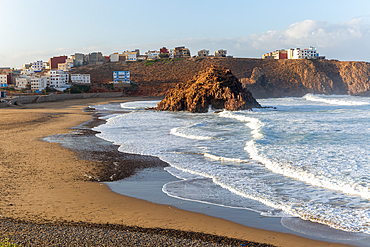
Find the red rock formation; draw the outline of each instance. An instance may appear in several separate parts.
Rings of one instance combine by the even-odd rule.
[[[226,109],[231,111],[255,108],[261,107],[259,103],[255,100],[250,92],[246,89],[244,89],[238,79],[232,74],[230,70],[220,67],[211,66],[204,71],[196,75],[192,79],[185,83],[178,84],[166,97],[163,101],[161,101],[155,109],[157,110],[180,111],[199,112],[203,113],[208,111],[210,105],[215,109]]]

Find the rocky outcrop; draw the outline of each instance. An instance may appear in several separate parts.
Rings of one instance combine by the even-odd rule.
[[[237,78],[232,74],[230,70],[220,67],[211,66],[204,71],[199,73],[192,79],[185,83],[178,84],[158,105],[155,109],[158,110],[199,112],[202,113],[207,112],[210,106],[215,109],[226,109],[231,111],[248,109],[261,107],[259,103],[255,100],[250,92],[244,88]]]

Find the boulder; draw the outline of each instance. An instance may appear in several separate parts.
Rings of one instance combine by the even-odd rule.
[[[163,111],[185,111],[201,113],[209,112],[208,111],[210,105],[214,109],[224,109],[232,111],[249,109],[254,108],[260,108],[261,106],[247,89],[243,87],[239,80],[234,76],[230,70],[220,67],[212,66],[199,73],[186,83],[177,84],[175,88],[167,94],[164,100],[159,103],[155,109]]]

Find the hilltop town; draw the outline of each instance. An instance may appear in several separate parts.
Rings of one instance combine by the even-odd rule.
[[[190,60],[200,58],[233,58],[227,55],[227,50],[220,49],[211,54],[210,51],[205,49],[199,50],[195,56],[191,56],[190,50],[184,46],[168,49],[164,47],[157,50],[150,50],[141,55],[139,48],[132,51],[125,51],[121,53],[116,52],[109,55],[103,55],[102,52],[93,52],[88,54],[76,53],[69,56],[63,55],[50,58],[49,61],[39,61],[23,64],[22,69],[0,68],[0,87],[4,90],[12,90],[11,92],[34,93],[41,93],[57,91],[62,92],[69,92],[71,86],[75,85],[90,86],[84,89],[89,91],[93,83],[104,83],[113,84],[113,88],[117,89],[120,86],[125,86],[133,82],[132,75],[129,70],[124,70],[110,71],[110,76],[103,79],[99,80],[91,68],[92,65],[99,69],[99,66],[110,64],[126,65],[127,63],[142,62],[146,65],[159,61],[172,62],[178,60]],[[301,49],[297,48],[288,50],[280,50],[262,55],[262,59],[322,59],[313,47],[307,49]],[[79,68],[89,66],[91,73],[78,73],[84,70]],[[3,91],[0,96],[5,97],[6,93]],[[292,56],[286,55],[292,53]],[[94,77],[90,76],[94,73]]]

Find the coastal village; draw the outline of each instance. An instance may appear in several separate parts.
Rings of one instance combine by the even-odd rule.
[[[106,63],[131,62],[137,62],[149,60],[157,60],[190,59],[192,58],[190,50],[184,46],[180,46],[172,49],[168,49],[163,47],[158,50],[150,50],[141,55],[139,48],[132,51],[117,52],[109,55],[103,55],[102,52],[94,52],[87,54],[78,53],[68,56],[64,55],[50,58],[49,61],[39,61],[23,64],[21,69],[16,69],[8,67],[0,68],[0,96],[3,98],[7,97],[5,90],[11,90],[28,93],[63,92],[69,92],[69,88],[74,85],[90,85],[91,81],[90,74],[76,74],[70,72],[71,68],[89,65],[102,65]],[[306,49],[296,48],[287,50],[283,49],[263,54],[261,59],[325,59],[325,56],[320,56],[315,47],[310,47]],[[130,71],[113,71],[111,83],[115,85],[120,84],[131,84]],[[227,55],[227,50],[220,49],[211,54],[206,48],[198,51],[194,57],[204,58],[209,57],[224,58],[233,56]]]

